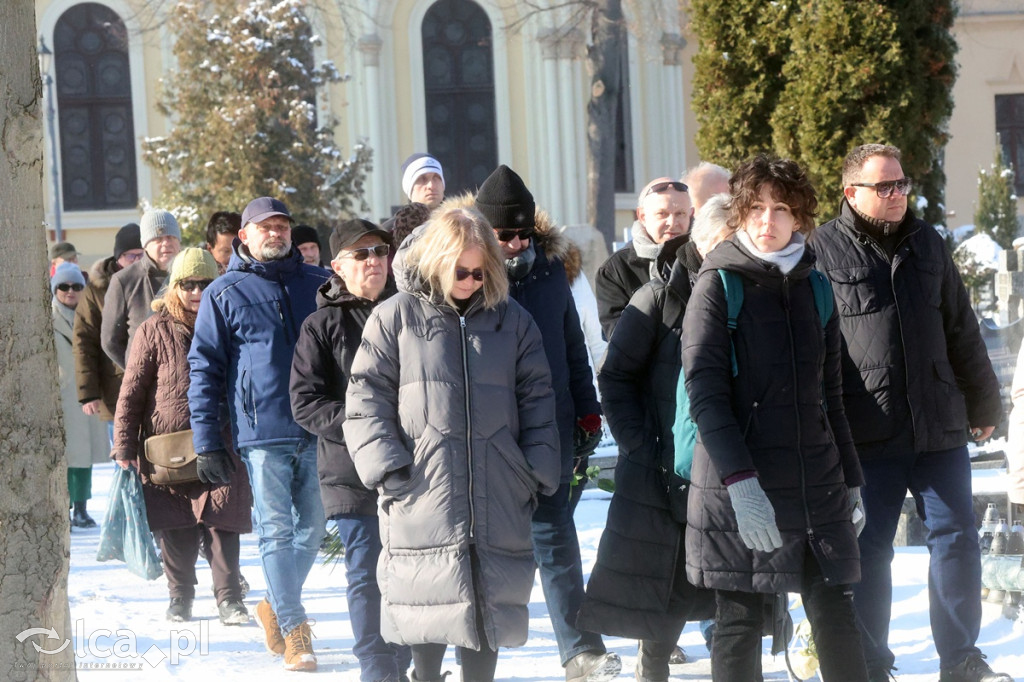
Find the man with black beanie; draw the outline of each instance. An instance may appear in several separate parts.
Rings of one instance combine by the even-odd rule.
[[[537,211],[533,197],[519,175],[502,164],[480,186],[474,204],[492,225],[505,256],[510,283],[510,296],[531,313],[540,330],[552,374],[562,465],[560,487],[552,496],[541,496],[532,523],[534,551],[567,682],[599,682],[615,678],[622,668],[618,655],[607,652],[599,634],[577,630],[575,623],[584,594],[581,556],[572,513],[584,487],[574,483],[574,439],[577,429],[590,435],[601,429],[601,412],[594,387],[584,336],[560,256],[567,250],[564,238],[554,229],[545,213]]]
[[[76,309],[72,338],[72,350],[75,366],[78,399],[85,415],[98,415],[103,421],[112,422],[123,372],[104,352],[101,345],[101,327],[104,298],[113,275],[143,257],[144,252],[140,238],[140,226],[135,223],[129,223],[120,228],[115,237],[113,255],[99,261],[92,267],[87,287],[82,294]]]

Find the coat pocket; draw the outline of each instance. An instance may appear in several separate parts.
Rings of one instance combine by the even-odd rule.
[[[486,484],[483,501],[487,510],[487,542],[491,547],[511,553],[532,552],[531,529],[532,516],[537,507],[539,484],[507,426],[503,427],[487,441],[487,458],[484,464]]]
[[[966,401],[957,381],[952,367],[947,361],[936,358],[933,362],[935,382],[934,389],[930,393],[934,403],[936,425],[941,425],[945,431],[951,432],[964,431],[968,428]]]

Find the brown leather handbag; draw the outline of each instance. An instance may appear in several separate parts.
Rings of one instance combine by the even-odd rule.
[[[193,448],[193,431],[188,430],[148,437],[144,443],[144,453],[150,470],[147,474],[150,482],[157,485],[178,485],[200,481],[197,466],[197,456]]]

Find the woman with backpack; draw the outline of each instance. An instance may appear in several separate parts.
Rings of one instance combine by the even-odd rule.
[[[860,579],[857,536],[864,523],[859,491],[863,479],[842,404],[839,325],[830,294],[823,298],[813,270],[814,256],[805,246],[805,236],[813,230],[817,200],[805,172],[794,162],[759,156],[741,166],[731,178],[730,223],[738,229],[735,236],[708,254],[687,305],[682,330],[682,360],[691,412],[699,432],[693,455],[686,535],[686,575],[694,585],[716,590],[717,613],[712,658],[713,680],[761,680],[761,633],[763,594],[800,592],[813,632],[823,677],[830,682],[863,682],[867,677],[853,606],[851,584]],[[730,320],[729,297],[743,302]]]

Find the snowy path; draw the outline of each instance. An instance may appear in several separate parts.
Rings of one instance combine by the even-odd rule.
[[[209,567],[201,560],[193,622],[175,625],[163,619],[168,599],[164,577],[149,583],[128,573],[120,562],[97,563],[94,559],[99,529],[72,531],[70,595],[72,621],[78,634],[72,645],[77,649],[80,681],[109,682],[115,665],[128,673],[116,679],[145,680],[295,680],[304,676],[282,670],[281,659],[265,652],[260,628],[253,621],[247,626],[224,627],[217,619]],[[894,568],[894,601],[891,643],[896,653],[900,682],[932,682],[938,678],[938,664],[927,623],[927,552],[922,548],[899,548]],[[346,610],[344,569],[316,565],[305,586],[304,601],[311,618],[316,619],[314,646],[322,673],[339,680],[358,682],[360,668],[351,652],[352,638]],[[541,682],[565,680],[538,580],[531,599],[530,641],[522,648],[501,651],[496,679]],[[995,669],[1009,673],[1024,682],[1024,627],[1002,618],[998,605],[984,604],[980,646]],[[593,564],[607,509],[608,494],[587,490],[576,515],[586,572]],[[695,662],[673,667],[673,680],[710,680],[709,658],[696,624],[689,625],[683,634],[682,645]],[[246,602],[250,610],[263,595],[265,585],[259,565],[255,536],[250,534],[242,539],[242,570],[253,588]],[[98,521],[102,516],[112,472],[106,465],[94,468],[94,495],[89,511]],[[621,680],[633,679],[636,642],[610,637],[605,642],[624,659]],[[783,658],[774,659],[766,649],[764,667],[766,680],[786,680]],[[446,669],[458,672],[450,649]],[[129,655],[150,653],[151,661]],[[1000,474],[984,472],[985,479]],[[987,480],[982,485],[999,485]],[[793,612],[798,621],[803,613]]]

